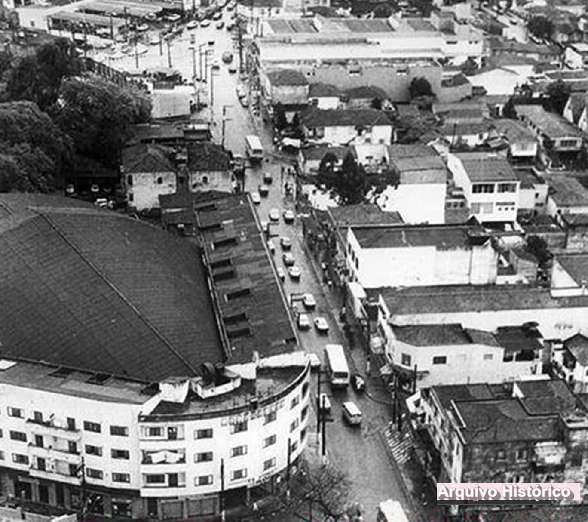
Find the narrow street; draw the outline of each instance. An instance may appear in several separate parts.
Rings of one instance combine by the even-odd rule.
[[[310,313],[311,322],[319,315],[329,322],[329,335],[319,335],[314,328],[299,333],[304,349],[317,355],[322,361],[324,345],[328,343],[343,344],[346,348],[351,370],[365,375],[366,367],[365,355],[360,347],[350,350],[338,319],[341,301],[321,280],[320,268],[303,243],[302,229],[299,216],[293,225],[283,223],[282,214],[285,209],[294,209],[294,199],[284,195],[284,183],[294,183],[293,175],[282,174],[282,167],[291,165],[291,158],[282,158],[273,148],[271,130],[255,123],[248,110],[240,105],[236,92],[238,74],[229,74],[227,65],[221,62],[222,53],[228,50],[234,53],[234,64],[238,67],[238,52],[235,48],[231,33],[223,29],[216,29],[213,22],[210,27],[187,30],[171,44],[170,51],[172,67],[180,71],[183,76],[191,78],[193,71],[192,45],[214,49],[214,56],[209,58],[209,63],[220,61],[220,70],[213,71],[214,103],[212,108],[214,141],[221,143],[223,110],[226,117],[224,143],[234,154],[244,155],[245,135],[258,133],[264,146],[265,158],[261,165],[247,169],[245,179],[245,191],[255,192],[262,182],[263,172],[271,172],[273,178],[268,197],[262,198],[257,208],[260,221],[269,222],[268,212],[274,207],[280,211],[280,222],[271,225],[270,232],[275,249],[274,262],[286,272],[285,289],[287,296],[308,292],[313,294],[317,303],[316,310]],[[378,503],[389,498],[400,500],[409,515],[413,514],[411,505],[385,442],[385,433],[390,417],[389,397],[377,373],[377,368],[372,368],[371,377],[367,379],[367,393],[358,396],[352,389],[332,393],[325,376],[320,389],[330,395],[332,407],[331,421],[327,425],[327,458],[334,465],[347,473],[352,485],[352,500],[361,504],[366,522],[374,520]],[[134,72],[153,67],[168,67],[168,58],[165,44],[161,56],[159,45],[151,45],[139,58],[139,69],[135,67],[135,55],[130,55],[109,64],[119,69]],[[291,280],[282,261],[282,251],[279,240],[284,235],[292,240],[292,253],[302,273],[299,283]],[[363,416],[361,428],[352,428],[343,423],[340,405],[346,400],[353,400],[361,409]],[[308,451],[318,451],[318,437],[315,420],[310,424],[314,432],[310,434]],[[298,519],[292,515],[285,518],[284,522]],[[316,398],[317,377],[312,384]],[[225,13],[225,23],[229,20],[230,13]],[[215,46],[208,46],[208,42],[213,40]]]

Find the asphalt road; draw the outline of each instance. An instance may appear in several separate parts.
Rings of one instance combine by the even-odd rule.
[[[353,500],[363,505],[365,522],[374,520],[378,503],[389,498],[400,500],[409,514],[410,505],[403,492],[381,437],[390,417],[386,394],[378,378],[368,380],[368,394],[359,396],[352,390],[332,392],[326,382],[321,389],[331,395],[332,421],[327,424],[327,457],[329,461],[347,473],[352,484]],[[255,191],[262,182],[262,174],[267,171],[272,173],[273,179],[267,198],[263,198],[257,208],[260,220],[269,221],[268,214],[271,208],[278,208],[281,216],[284,209],[294,209],[294,200],[284,196],[284,183],[294,179],[286,174],[282,178],[281,169],[289,161],[273,151],[270,131],[255,124],[248,111],[239,104],[236,94],[238,75],[229,74],[227,65],[222,64],[214,79],[213,133],[216,141],[221,142],[223,105],[225,108],[225,146],[237,154],[244,154],[244,136],[253,133],[259,134],[265,147],[266,157],[262,165],[246,170],[245,190]],[[329,290],[320,280],[320,269],[304,249],[300,218],[292,225],[286,225],[280,217],[280,222],[270,227],[275,247],[274,262],[287,272],[283,264],[279,238],[285,235],[292,240],[292,253],[302,274],[299,282],[292,281],[287,274],[284,286],[287,295],[311,292],[317,301],[316,311],[311,312],[311,320],[320,315],[328,321],[330,327],[328,336],[318,334],[313,328],[299,334],[304,349],[317,355],[323,360],[323,350],[326,343],[339,343],[348,347],[337,319],[341,303],[335,301],[332,295],[328,300]],[[231,50],[235,57],[234,64],[238,66],[238,56],[231,34],[225,29],[216,29],[213,24],[209,27],[186,31],[172,42],[170,49],[172,67],[179,70],[184,77],[192,77],[193,67],[191,45],[207,44],[214,39],[214,58],[219,60],[224,51]],[[154,67],[165,67],[169,65],[165,45],[161,55],[158,45],[147,46],[147,52],[139,56],[139,70]],[[352,428],[344,424],[341,417],[341,403],[350,399],[357,403],[363,414],[362,428]],[[364,374],[366,368],[365,357],[359,347],[347,353],[352,370]],[[114,67],[132,72],[137,70],[134,56],[130,55],[109,63]],[[316,451],[317,433],[311,433],[309,451]],[[313,384],[315,395],[317,382],[316,377]],[[230,14],[225,12],[225,21],[229,20]]]

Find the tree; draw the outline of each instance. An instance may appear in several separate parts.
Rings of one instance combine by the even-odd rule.
[[[78,56],[73,43],[66,39],[57,39],[57,40],[44,44],[38,48],[34,55],[23,57],[8,71],[6,91],[9,100],[29,100],[35,102],[43,111],[56,102],[62,78],[79,74],[82,69],[82,64]]]
[[[513,119],[517,119],[517,114],[516,114],[514,98],[512,95],[504,106],[503,111],[502,113],[504,118]]]
[[[423,96],[434,96],[430,82],[426,78],[422,77],[415,77],[411,82],[409,86],[409,91],[411,100]]]
[[[87,75],[82,77],[73,77],[64,79],[59,92],[59,102],[53,108],[54,119],[58,126],[73,139],[77,153],[95,159],[106,166],[117,167],[120,159],[120,153],[124,144],[129,137],[131,124],[148,121],[150,117],[151,105],[145,94],[135,89],[122,87],[94,75]]]
[[[275,128],[279,131],[286,129],[288,125],[288,122],[286,116],[285,111],[282,105],[278,103],[275,108],[274,121]]]
[[[2,164],[7,170],[0,183],[1,191],[15,190],[48,192],[62,186],[63,179],[71,164],[72,148],[72,140],[56,126],[47,114],[43,112],[32,102],[9,102],[0,104],[0,153],[3,157]]]
[[[550,83],[547,87],[545,93],[547,97],[544,104],[546,109],[554,111],[561,115],[569,98],[571,91],[569,85],[560,80]]]
[[[527,24],[527,28],[530,33],[540,39],[550,39],[553,33],[553,22],[545,16],[538,15],[531,18]]]
[[[393,15],[393,10],[391,6],[387,4],[379,4],[374,8],[373,12],[374,18],[388,18]]]
[[[471,57],[467,57],[469,58],[462,64],[460,68],[463,73],[467,76],[475,75],[478,69],[478,65],[475,60],[474,61]]]
[[[324,186],[345,205],[350,204],[354,204],[362,202],[367,190],[367,181],[365,171],[356,161],[352,154],[348,153],[344,159],[340,171],[335,172],[332,156],[321,162],[322,170],[319,165],[318,183]]]
[[[382,110],[382,100],[379,98],[375,98],[371,100],[370,106],[371,108],[379,110]]]
[[[547,245],[546,241],[542,238],[538,236],[528,236],[526,243],[527,250],[537,258],[540,267],[544,268],[548,264],[552,257],[552,255]]]

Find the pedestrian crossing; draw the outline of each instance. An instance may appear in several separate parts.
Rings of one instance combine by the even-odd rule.
[[[403,464],[409,461],[413,452],[414,444],[413,438],[410,430],[404,430],[400,433],[397,429],[391,422],[385,430],[385,439],[391,453],[395,460],[399,464]]]

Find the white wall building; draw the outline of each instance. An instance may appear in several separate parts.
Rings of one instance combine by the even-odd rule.
[[[564,60],[566,65],[572,69],[584,69],[588,64],[588,44],[579,42],[579,43],[568,44],[565,49],[564,56]]]
[[[476,217],[480,222],[514,222],[517,216],[519,196],[519,188],[520,182],[506,159],[487,153],[450,153],[447,158],[447,165],[453,176],[453,180],[458,187],[462,188],[472,215]]]
[[[389,227],[349,227],[347,234],[347,264],[351,281],[356,281],[365,288],[439,285],[462,284],[484,285],[495,282],[497,271],[497,254],[487,236],[477,228],[452,225],[422,225],[416,226],[397,225]]]

